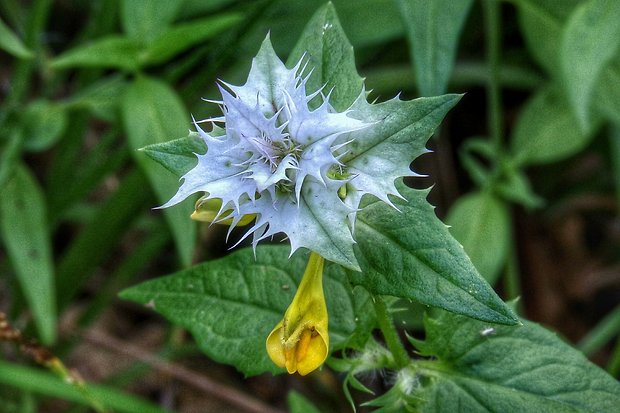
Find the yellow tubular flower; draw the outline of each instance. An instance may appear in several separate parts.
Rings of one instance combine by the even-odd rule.
[[[328,317],[322,282],[324,262],[323,257],[316,253],[312,252],[301,282],[292,302],[285,313],[283,320],[277,324],[266,340],[266,348],[271,359],[277,366],[286,368],[289,374],[297,372],[303,376],[318,368],[327,358],[329,345],[328,328]]]

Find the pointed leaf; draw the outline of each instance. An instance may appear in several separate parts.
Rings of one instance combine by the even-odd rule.
[[[404,298],[483,320],[505,324],[515,324],[519,321],[513,313],[479,274],[463,250],[462,246],[450,235],[447,228],[435,215],[432,207],[426,200],[427,191],[411,190],[401,184],[399,190],[406,199],[394,202],[399,211],[373,199],[368,201],[358,216],[356,227],[356,238],[358,242],[358,260],[362,268],[362,273],[349,272],[351,283],[362,285],[373,294],[383,294]]]
[[[541,90],[530,99],[523,108],[516,124],[511,142],[512,151],[516,162],[527,165],[532,164],[542,164],[557,161],[573,155],[583,149],[590,141],[593,136],[593,133],[585,133],[580,129],[579,124],[567,101],[561,97],[554,88],[549,87]]]
[[[140,149],[151,158],[159,163],[179,178],[196,166],[197,161],[196,154],[202,154],[206,152],[207,148],[203,140],[197,132],[191,132],[187,137],[181,138],[166,142],[148,145]]]
[[[620,384],[600,368],[589,362],[582,353],[572,348],[553,333],[532,322],[524,321],[524,326],[510,327],[491,325],[454,314],[444,313],[438,317],[426,320],[426,341],[422,347],[425,354],[436,356],[443,367],[422,391],[415,396],[423,403],[419,407],[421,412],[465,411],[580,412],[615,412],[620,404]]]
[[[13,170],[12,175],[3,187],[3,193],[0,199],[0,229],[2,237],[22,291],[33,314],[36,327],[41,341],[48,345],[54,343],[56,336],[56,310],[54,274],[51,245],[46,214],[45,198],[41,189],[29,170],[19,163]]]
[[[265,341],[269,333],[282,318],[296,291],[296,287],[301,279],[308,257],[308,253],[296,253],[292,258],[288,258],[289,248],[285,246],[259,246],[256,251],[256,259],[251,249],[241,249],[224,258],[199,265],[167,277],[156,279],[131,288],[122,292],[121,297],[149,305],[173,322],[190,330],[203,351],[216,361],[231,364],[247,375],[259,374],[267,371],[276,372],[281,371],[270,361],[265,348]],[[329,315],[329,331],[332,350],[339,349],[347,345],[361,345],[367,337],[369,320],[374,318],[369,295],[361,289],[351,290],[343,270],[337,265],[327,263],[325,271],[324,285]],[[364,340],[359,340],[365,333]]]
[[[222,14],[182,24],[176,25],[167,30],[157,37],[147,48],[143,57],[145,64],[149,65],[162,63],[195,45],[205,41],[241,21],[242,16],[240,14],[233,13],[229,14]]]
[[[178,177],[173,176],[151,161],[142,153],[137,150],[151,143],[164,142],[172,137],[186,135],[188,120],[182,102],[170,87],[158,80],[144,77],[139,77],[128,89],[123,102],[122,111],[124,125],[134,157],[147,176],[158,199],[162,204],[170,198],[178,186]],[[173,208],[167,209],[163,211],[176,244],[181,263],[187,267],[191,264],[196,234],[196,224],[189,218],[193,208],[192,203],[188,202]]]
[[[451,73],[453,69],[455,56],[461,31],[472,4],[473,0],[398,0],[397,2],[407,31],[410,53],[416,77],[418,88],[422,96],[433,96],[445,93]]]
[[[5,51],[18,58],[27,59],[33,57],[33,53],[27,48],[19,38],[19,37],[15,35],[5,23],[0,18],[0,49]]]
[[[134,40],[119,36],[108,36],[97,40],[91,43],[87,43],[81,44],[63,53],[52,61],[50,66],[55,69],[62,69],[78,67],[115,68],[133,72],[139,69],[140,65],[140,54],[142,51],[140,44]]]
[[[352,47],[345,35],[332,4],[328,3],[317,11],[309,22],[288,59],[287,64],[290,68],[298,63],[302,57],[308,61],[308,70],[312,70],[312,74],[307,84],[307,90],[311,92],[323,88],[327,92],[333,91],[330,98],[330,102],[335,109],[339,111],[346,110],[359,96],[362,90],[363,81],[359,76],[355,67],[355,61]]]
[[[460,99],[461,95],[444,95],[430,98],[421,98],[409,101],[402,101],[397,98],[378,104],[370,105],[363,99],[359,99],[353,107],[352,113],[368,122],[375,123],[370,127],[356,132],[356,139],[346,146],[347,152],[342,158],[353,178],[351,182],[360,194],[369,193],[389,203],[388,194],[398,195],[393,182],[399,177],[416,175],[410,169],[410,163],[417,157],[427,152],[426,143],[446,114]],[[359,202],[359,194],[352,194],[352,207],[357,209]]]

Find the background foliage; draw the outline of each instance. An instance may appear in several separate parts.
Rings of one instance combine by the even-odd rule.
[[[99,0],[90,2],[35,0],[28,3],[7,0],[0,3],[1,92],[0,121],[0,310],[8,314],[12,324],[46,345],[88,380],[102,383],[90,391],[118,411],[216,411],[233,406],[242,411],[285,409],[308,412],[310,399],[323,409],[347,409],[346,400],[331,368],[308,380],[267,375],[245,380],[235,370],[205,359],[191,337],[145,310],[117,298],[118,292],[143,280],[189,268],[191,264],[226,255],[221,229],[199,227],[188,218],[192,203],[163,211],[152,211],[175,191],[179,182],[137,148],[187,135],[192,113],[198,120],[218,109],[199,98],[217,98],[216,79],[239,85],[246,77],[251,59],[268,31],[279,55],[293,59],[302,52],[293,48],[306,23],[324,1],[180,1]],[[431,177],[407,182],[418,189],[434,185],[428,197],[479,270],[507,300],[520,296],[518,304],[521,313],[554,329],[617,378],[620,373],[620,289],[618,215],[620,168],[620,8],[614,0],[537,1],[531,0],[496,1],[334,0],[344,31],[355,48],[357,66],[373,99],[386,100],[401,92],[404,99],[450,92],[466,93],[429,146],[436,151],[414,162],[414,169]],[[79,411],[90,398],[27,362],[15,348],[4,342],[0,370],[0,411]],[[427,351],[460,368],[452,353],[435,354],[432,345],[447,330],[466,322],[446,314],[427,327]],[[395,306],[406,309],[395,315],[411,335],[420,336],[422,307],[399,301]],[[343,310],[364,316],[364,291],[359,292]],[[274,324],[286,303],[276,303],[264,313],[268,325]],[[546,332],[528,326],[524,340],[547,340]],[[375,380],[370,384],[379,395],[390,387],[390,380]],[[432,396],[451,391],[454,382],[446,378]],[[364,287],[388,294],[394,284]],[[345,276],[336,270],[330,277],[336,283]],[[216,347],[205,352],[218,360]],[[251,360],[245,373],[262,361]],[[567,347],[571,358],[583,357]],[[460,354],[469,349],[448,348]],[[498,399],[507,395],[497,387]]]

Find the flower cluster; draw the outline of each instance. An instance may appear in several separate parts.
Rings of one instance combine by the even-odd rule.
[[[196,122],[196,128],[208,148],[206,154],[197,154],[198,164],[183,177],[183,182],[178,191],[163,207],[175,205],[195,193],[204,193],[197,204],[194,218],[229,224],[231,229],[254,221],[240,241],[251,235],[253,244],[281,232],[290,240],[292,252],[301,247],[306,247],[328,259],[353,269],[359,269],[352,250],[353,243],[352,228],[361,197],[368,192],[389,203],[388,193],[397,194],[392,181],[403,173],[399,172],[384,183],[384,176],[373,177],[373,163],[385,161],[358,153],[355,159],[359,165],[347,161],[359,146],[357,141],[365,137],[379,121],[364,118],[364,110],[369,106],[364,90],[349,109],[339,112],[330,105],[330,91],[318,90],[308,93],[307,84],[313,70],[305,66],[302,60],[290,70],[277,57],[267,38],[253,62],[247,82],[242,87],[220,82],[222,100],[214,102],[221,106],[224,115]],[[207,133],[198,123],[208,123],[212,126]],[[362,170],[360,161],[372,170]]]

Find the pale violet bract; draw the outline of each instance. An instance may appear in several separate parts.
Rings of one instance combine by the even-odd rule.
[[[202,200],[221,199],[222,205],[214,221],[227,220],[233,229],[245,215],[256,215],[242,239],[252,235],[252,244],[282,232],[290,241],[291,253],[301,247],[315,251],[327,259],[354,269],[359,269],[353,250],[355,217],[363,194],[371,194],[389,204],[388,194],[399,196],[393,182],[398,177],[415,175],[409,168],[410,159],[394,167],[394,160],[383,159],[371,150],[365,150],[358,140],[372,141],[377,139],[373,131],[382,121],[381,117],[373,119],[364,89],[349,109],[339,112],[330,106],[330,90],[307,91],[305,85],[313,70],[301,59],[293,69],[288,69],[275,53],[267,37],[253,62],[247,81],[242,87],[221,82],[222,100],[214,102],[221,106],[224,115],[195,123],[197,130],[207,146],[206,154],[197,154],[198,164],[183,176],[179,190],[163,207],[173,206],[195,193],[204,193]],[[356,156],[347,163],[351,148],[359,148]],[[203,123],[213,124],[209,133],[199,126]]]

